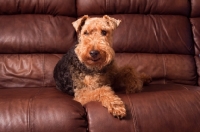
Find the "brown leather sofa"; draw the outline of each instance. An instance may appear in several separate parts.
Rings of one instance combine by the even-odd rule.
[[[200,0],[0,0],[0,132],[77,132],[81,131],[102,132],[200,132],[200,81],[199,77],[200,71]],[[140,72],[144,72],[152,76],[153,82],[148,86],[144,87],[143,92],[135,94],[125,94],[122,92],[116,92],[126,104],[127,112],[126,118],[119,120],[108,113],[106,108],[102,107],[101,103],[95,102],[89,103],[83,107],[77,102],[73,101],[73,97],[56,90],[52,74],[55,65],[61,57],[72,45],[76,44],[76,34],[71,23],[81,16],[87,14],[91,16],[101,16],[105,14],[123,21],[114,33],[114,48],[116,52],[116,60],[119,66],[128,64],[136,68]]]

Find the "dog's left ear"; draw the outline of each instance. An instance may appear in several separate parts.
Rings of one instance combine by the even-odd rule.
[[[88,15],[84,15],[84,16],[73,22],[72,24],[76,31],[76,32],[80,32],[82,28],[82,27],[85,23],[85,21],[89,18]]]
[[[121,21],[122,20],[118,20],[114,18],[107,16],[109,15],[104,15],[103,18],[106,19],[107,23],[108,21],[109,27],[110,25],[113,30],[118,27]]]

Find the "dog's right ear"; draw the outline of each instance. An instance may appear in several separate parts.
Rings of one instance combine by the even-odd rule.
[[[85,21],[89,18],[88,15],[84,15],[84,16],[73,22],[72,24],[76,31],[76,32],[80,32],[82,28],[82,27],[85,23]]]
[[[121,22],[121,20],[118,20],[114,18],[107,16],[109,15],[104,15],[103,17],[108,23],[113,30],[117,28]]]

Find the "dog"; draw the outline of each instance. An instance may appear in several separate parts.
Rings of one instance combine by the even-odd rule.
[[[83,105],[91,101],[96,101],[101,102],[102,105],[107,108],[109,113],[116,117],[120,119],[126,116],[126,110],[124,102],[115,94],[114,89],[117,86],[125,88],[126,93],[130,93],[141,92],[143,85],[151,82],[151,78],[145,74],[140,74],[135,71],[133,67],[127,66],[121,67],[117,67],[115,63],[115,53],[112,47],[113,41],[113,32],[119,25],[121,21],[106,15],[102,17],[97,17],[91,18],[87,15],[85,15],[72,23],[77,33],[78,39],[78,43],[69,50],[58,62],[54,69],[54,77],[56,85],[56,88],[70,95],[73,95],[75,100],[79,102]]]

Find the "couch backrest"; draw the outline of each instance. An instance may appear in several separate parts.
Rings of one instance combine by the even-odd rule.
[[[59,54],[64,54],[69,48],[72,45],[76,42],[76,35],[71,23],[76,20],[76,9],[75,0],[35,0],[0,0],[0,87],[30,87],[51,86],[55,86],[54,81],[52,76],[52,72],[53,68],[58,60],[62,56]]]
[[[200,70],[196,64],[200,63],[199,59],[200,33],[200,19],[198,18],[200,15],[199,7],[200,3],[198,0],[191,0],[191,4],[188,0],[139,0],[61,0],[12,0],[7,1],[0,0],[0,88],[11,87],[42,87],[55,86],[52,74],[54,66],[60,58],[70,47],[76,43],[76,34],[71,23],[83,15],[87,14],[91,17],[96,16],[100,16],[107,14],[123,21],[114,33],[114,48],[117,53],[116,60],[119,66],[128,64],[134,67],[140,72],[145,72],[153,77],[153,83],[165,84],[170,83],[196,85],[198,77],[197,72],[200,73]]]

